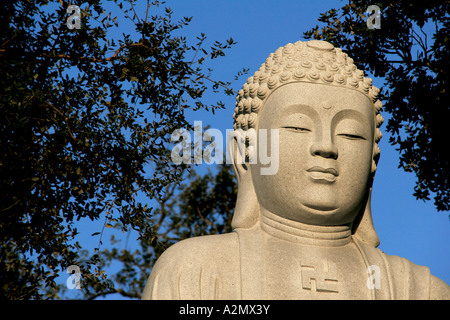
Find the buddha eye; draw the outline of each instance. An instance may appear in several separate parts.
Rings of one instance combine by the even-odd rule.
[[[365,140],[367,139],[362,136],[356,134],[342,133],[343,134],[338,134],[338,136],[340,136],[350,140]]]
[[[301,127],[297,127],[287,126],[283,128],[288,129],[289,129],[289,130],[301,133],[311,132],[311,130],[307,128]]]

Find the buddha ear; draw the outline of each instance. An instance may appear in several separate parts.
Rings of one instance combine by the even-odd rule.
[[[245,141],[242,132],[238,131],[239,130],[234,130],[229,134],[228,139],[228,150],[230,155],[230,159],[239,184],[243,177],[249,170],[248,166],[245,161]]]
[[[235,130],[228,136],[228,149],[230,153],[230,156],[237,179],[238,183],[238,192],[235,210],[232,221],[232,225],[233,229],[242,228],[250,228],[254,226],[259,219],[259,212],[260,210],[252,179],[252,174],[249,166],[246,162],[245,150],[245,146],[240,139],[244,139],[242,132]]]

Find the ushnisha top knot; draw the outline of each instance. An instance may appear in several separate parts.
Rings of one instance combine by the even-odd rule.
[[[237,95],[235,112],[233,116],[235,130],[241,129],[246,130],[257,127],[257,114],[262,108],[267,97],[278,87],[288,83],[297,82],[307,82],[337,86],[359,91],[369,98],[374,105],[376,130],[375,135],[375,145],[380,140],[382,135],[379,129],[384,120],[379,113],[382,106],[378,99],[379,89],[372,85],[372,79],[364,77],[364,72],[356,67],[353,60],[339,48],[335,48],[331,43],[319,40],[312,40],[305,42],[299,41],[294,44],[290,43],[270,54],[266,61],[261,66],[247,81]],[[374,146],[374,157],[376,163],[380,152],[378,146]]]

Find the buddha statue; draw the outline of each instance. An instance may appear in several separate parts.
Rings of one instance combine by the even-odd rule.
[[[380,112],[382,105],[378,97],[379,91],[345,52],[324,41],[313,40],[287,45],[272,53],[238,93],[234,119],[234,129],[238,135],[249,130],[278,130],[278,140],[273,142],[273,136],[266,137],[269,153],[271,144],[277,142],[279,164],[274,174],[261,174],[261,169],[267,166],[247,148],[245,153],[236,147],[236,139],[231,140],[231,152],[233,160],[241,157],[245,161],[234,161],[233,165],[238,181],[238,197],[232,223],[233,232],[221,235],[210,235],[183,240],[167,249],[156,262],[144,290],[142,299],[450,299],[450,286],[431,274],[427,267],[419,266],[403,258],[386,254],[377,248],[379,241],[372,222],[371,191],[380,151],[378,144],[382,136],[379,126],[384,122]]]

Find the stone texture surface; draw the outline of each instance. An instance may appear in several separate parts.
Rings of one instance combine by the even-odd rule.
[[[238,94],[234,118],[234,130],[278,129],[279,168],[275,174],[262,175],[260,169],[266,165],[257,160],[255,164],[234,162],[234,167],[238,180],[239,188],[233,224],[234,232],[228,234],[199,237],[181,241],[164,252],[153,268],[143,294],[143,299],[450,299],[450,286],[432,275],[427,267],[419,266],[403,258],[387,255],[377,248],[379,240],[372,223],[371,200],[371,188],[380,151],[377,144],[381,137],[379,128],[383,121],[380,114],[381,102],[377,99],[378,91],[347,55],[327,42],[314,40],[289,44],[273,53],[255,74],[250,77]],[[247,150],[244,158],[258,157]],[[235,159],[239,149],[232,147]],[[273,142],[269,134],[269,150]]]

